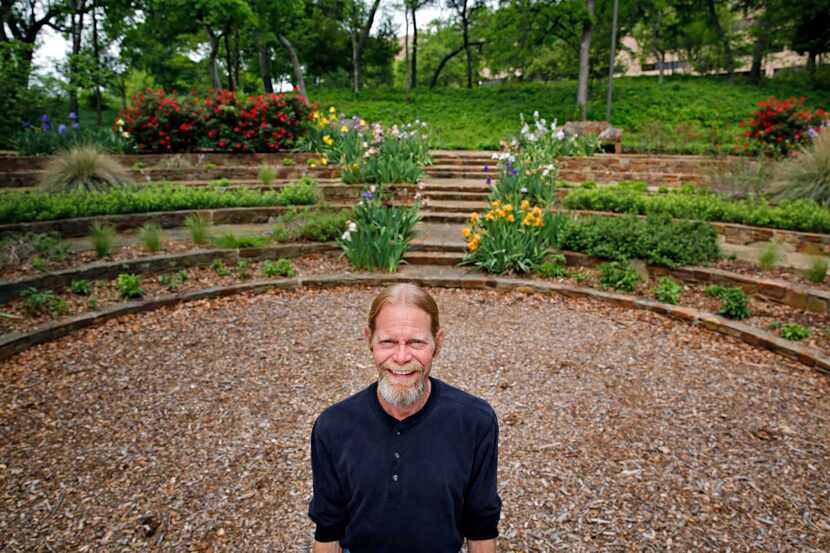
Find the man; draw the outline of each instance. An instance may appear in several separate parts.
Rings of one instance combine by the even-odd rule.
[[[484,401],[429,376],[433,359],[440,351],[444,338],[436,303],[428,293],[415,285],[399,284],[383,291],[374,299],[364,333],[378,371],[378,382],[324,411],[315,422],[310,442],[314,489],[308,515],[316,524],[313,553],[458,553],[466,537],[469,553],[495,553],[501,504],[496,488],[498,425],[494,410]]]

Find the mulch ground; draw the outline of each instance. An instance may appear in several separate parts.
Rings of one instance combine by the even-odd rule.
[[[501,423],[499,488],[504,504],[499,551],[526,552],[569,551],[830,551],[830,412],[828,379],[782,357],[665,317],[584,300],[481,291],[437,290],[448,340],[432,374],[492,402]],[[0,365],[0,551],[56,551],[307,551],[313,529],[305,514],[311,489],[308,440],[313,420],[322,409],[371,383],[374,371],[360,333],[375,289],[335,289],[264,293],[200,301],[112,321],[28,351]]]

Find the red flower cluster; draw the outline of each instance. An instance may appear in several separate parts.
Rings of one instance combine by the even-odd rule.
[[[791,97],[783,101],[771,96],[766,100],[758,102],[758,109],[753,112],[751,119],[739,122],[742,128],[746,128],[739,140],[736,150],[743,150],[753,153],[760,152],[776,156],[785,156],[802,145],[809,143],[828,118],[828,113],[820,108],[814,112],[804,105],[806,97],[802,96],[798,98]]]
[[[136,142],[139,150],[143,152],[189,151],[197,147],[229,152],[273,152],[293,145],[296,139],[306,131],[311,121],[311,110],[305,97],[293,93],[264,95],[240,98],[232,91],[217,90],[202,101],[194,95],[178,99],[165,96],[163,91],[152,91],[133,99],[133,104],[120,115],[125,121],[124,128]],[[182,114],[178,119],[172,114]]]

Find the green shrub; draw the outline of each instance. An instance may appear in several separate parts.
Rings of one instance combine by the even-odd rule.
[[[316,180],[304,176],[300,181],[285,186],[278,194],[276,205],[310,205],[319,203],[321,196]]]
[[[549,255],[543,263],[536,268],[535,273],[543,278],[564,278],[568,276],[568,272],[566,266],[566,260],[565,255],[557,254],[555,255]]]
[[[258,248],[266,246],[269,242],[269,238],[260,236],[238,236],[231,232],[229,232],[217,237],[213,238],[214,245],[220,248],[227,249],[235,249]]]
[[[349,224],[345,232],[337,241],[352,265],[357,269],[380,270],[394,273],[399,266],[410,242],[415,234],[414,228],[420,219],[417,208],[397,207],[387,207],[375,200],[360,202],[354,211],[355,220]]]
[[[230,275],[230,271],[222,260],[217,259],[212,262],[210,268],[220,277],[226,277]]]
[[[269,278],[272,278],[281,276],[290,278],[296,276],[296,271],[289,259],[281,258],[275,261],[267,260],[262,263],[261,269],[264,275]]]
[[[771,241],[761,251],[759,254],[758,261],[759,267],[763,270],[770,270],[779,264],[783,256],[781,249],[781,245],[775,241]]]
[[[137,299],[144,296],[144,291],[141,287],[141,279],[140,275],[123,273],[118,275],[116,283],[120,296],[125,299]]]
[[[610,187],[594,190],[574,190],[565,197],[563,204],[567,209],[607,211],[618,213],[629,213],[642,215],[657,214],[683,219],[743,224],[797,231],[826,233],[830,232],[830,210],[811,200],[788,200],[773,206],[762,199],[754,198],[742,200],[732,200],[724,196],[701,189],[687,189],[673,190],[666,194],[653,195]]]
[[[141,228],[139,232],[139,237],[144,246],[145,249],[150,252],[158,252],[161,248],[162,231],[160,225],[153,223],[145,223]]]
[[[805,277],[812,283],[819,284],[825,281],[828,269],[828,262],[826,258],[818,256],[813,256],[810,267],[804,272]]]
[[[717,260],[720,254],[716,229],[709,223],[681,221],[676,223],[666,216],[654,216],[644,219],[632,216],[620,217],[582,217],[569,221],[562,232],[561,249],[585,253],[594,257],[613,260],[641,259],[650,264],[673,267],[704,264]]]
[[[30,287],[21,292],[24,309],[31,315],[37,315],[47,313],[54,317],[68,312],[68,306],[65,300],[49,290],[40,291],[34,287]]]
[[[25,192],[9,192],[3,194],[3,200],[0,204],[0,224],[104,215],[183,210],[199,210],[238,207],[280,206],[284,203],[278,192],[243,189],[231,190],[221,190],[167,184],[115,189],[108,192],[88,192],[78,191],[63,193]]]
[[[271,186],[276,179],[277,175],[277,171],[274,167],[264,164],[260,166],[258,174],[258,178],[264,186]]]
[[[771,191],[774,197],[779,200],[795,200],[802,199],[811,200],[824,207],[830,207],[830,132],[824,130],[818,134],[811,144],[802,148],[798,156],[786,159],[779,163],[775,175],[775,180]]]
[[[600,284],[605,288],[609,288],[617,290],[631,292],[635,291],[641,280],[639,275],[636,270],[629,262],[619,261],[613,261],[599,265],[600,277]]]
[[[212,224],[208,217],[202,214],[195,214],[187,217],[184,222],[185,227],[189,230],[192,242],[199,245],[207,243],[210,237],[210,228]]]
[[[115,228],[111,225],[98,222],[94,222],[91,227],[90,232],[90,238],[96,254],[99,258],[111,255],[116,234]]]
[[[48,269],[47,262],[43,259],[39,257],[32,258],[31,264],[32,268],[40,272],[46,272]]]
[[[128,172],[115,160],[92,146],[83,146],[74,148],[57,156],[48,163],[44,171],[44,176],[40,183],[41,187],[50,192],[65,192],[75,190],[103,192],[112,188],[123,187],[132,181]]]
[[[666,276],[658,278],[657,285],[653,291],[656,299],[660,302],[674,305],[678,304],[682,290],[682,285],[670,277]]]
[[[780,330],[780,336],[785,339],[795,341],[800,341],[811,336],[811,330],[798,324],[784,324]]]
[[[90,295],[92,291],[92,287],[91,283],[87,280],[84,279],[72,280],[70,287],[70,291],[74,294],[80,296],[86,296]]]
[[[712,286],[705,289],[705,294],[719,299],[721,304],[719,314],[731,319],[740,320],[745,319],[751,316],[751,312],[748,308],[749,300],[747,296],[741,288],[735,287]]]
[[[350,211],[328,212],[323,211],[307,215],[298,231],[298,237],[306,240],[324,242],[335,240],[345,232],[348,221],[355,215]]]

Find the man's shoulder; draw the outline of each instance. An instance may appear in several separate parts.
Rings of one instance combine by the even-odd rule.
[[[455,410],[467,417],[472,417],[484,423],[491,423],[496,421],[497,417],[495,411],[489,403],[485,400],[461,389],[439,380],[433,379],[441,388],[440,398],[445,407]]]
[[[353,426],[355,421],[366,416],[369,412],[369,394],[374,385],[371,385],[358,392],[326,408],[317,418],[314,426],[321,431],[338,431],[339,427]]]

